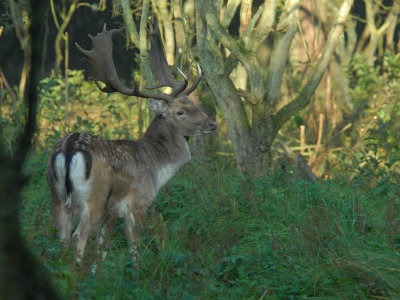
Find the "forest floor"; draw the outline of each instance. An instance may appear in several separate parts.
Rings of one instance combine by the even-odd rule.
[[[57,287],[68,299],[291,299],[311,298],[316,299],[391,299],[400,297],[400,186],[388,180],[376,182],[360,179],[350,184],[339,178],[312,183],[291,179],[285,174],[277,174],[252,180],[238,175],[232,162],[219,159],[203,163],[191,162],[178,172],[177,176],[159,192],[156,203],[149,211],[140,239],[138,261],[133,260],[129,253],[122,223],[118,223],[105,259],[99,266],[94,276],[89,270],[96,254],[94,236],[89,243],[85,264],[79,267],[75,265],[71,246],[63,252],[54,229],[49,190],[45,178],[47,153],[33,155],[26,166],[26,173],[32,177],[24,191],[21,212],[22,229],[30,249],[49,272]]]

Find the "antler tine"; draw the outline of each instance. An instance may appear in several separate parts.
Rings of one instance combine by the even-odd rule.
[[[117,74],[112,56],[112,46],[113,48],[112,37],[117,33],[122,32],[122,29],[113,29],[109,31],[106,30],[106,24],[105,24],[101,33],[98,33],[95,37],[88,35],[92,41],[93,46],[92,50],[84,50],[79,44],[75,43],[77,48],[85,57],[88,63],[91,75],[94,81],[102,81],[106,85],[103,89],[97,82],[96,84],[101,91],[109,93],[112,92],[120,92],[127,95],[158,99],[159,100],[170,101],[172,97],[164,93],[152,94],[144,92],[138,90],[135,81],[133,88],[128,88],[122,84]]]
[[[202,71],[200,66],[196,62],[198,72],[198,76],[197,77],[191,86],[183,92],[186,95],[188,95],[194,91],[198,85],[202,77]]]
[[[186,85],[188,84],[190,77],[190,71],[187,77],[186,74],[179,68],[177,68],[178,71],[184,79],[185,83],[186,81]]]
[[[154,76],[158,81],[158,85],[149,89],[153,89],[165,86],[169,86],[173,90],[171,94],[159,93],[149,93],[138,90],[135,81],[132,89],[122,84],[117,74],[112,56],[112,46],[113,48],[112,37],[117,33],[122,32],[122,29],[114,29],[107,31],[105,23],[102,32],[97,34],[95,37],[88,35],[92,41],[93,46],[92,50],[85,50],[79,44],[75,43],[76,47],[85,57],[88,63],[93,80],[105,83],[105,87],[101,87],[96,81],[96,84],[101,91],[109,93],[112,92],[120,92],[127,95],[136,96],[161,100],[169,102],[179,94],[188,95],[197,87],[201,77],[201,70],[198,65],[198,71],[199,75],[191,87],[185,91],[189,81],[190,75],[186,76],[178,67],[178,70],[185,81],[179,81],[174,78],[166,60],[160,32],[157,21],[154,19],[153,27],[153,31],[149,34],[150,38],[151,48],[149,51],[151,69]]]
[[[172,89],[171,97],[174,97],[183,92],[187,85],[187,77],[183,73],[184,81],[177,81],[173,76],[169,66],[165,57],[164,49],[162,43],[160,31],[157,20],[154,18],[153,25],[153,31],[149,33],[151,46],[149,52],[150,66],[153,74],[156,79],[158,79],[158,85],[151,88],[157,88],[167,86],[171,87]]]

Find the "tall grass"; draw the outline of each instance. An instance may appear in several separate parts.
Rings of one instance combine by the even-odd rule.
[[[156,204],[150,210],[142,232],[139,248],[140,258],[135,262],[130,258],[122,224],[118,223],[107,256],[94,276],[88,271],[96,253],[93,239],[89,246],[87,264],[79,268],[74,265],[72,249],[62,250],[52,223],[50,196],[45,181],[46,154],[35,154],[26,167],[26,173],[33,175],[25,191],[21,214],[23,231],[31,246],[31,250],[45,266],[62,292],[70,299],[298,299],[304,298],[327,299],[335,298],[352,299],[374,298],[379,299],[392,299],[400,296],[400,229],[399,190],[389,179],[384,186],[369,186],[367,182],[349,184],[339,179],[313,183],[291,180],[282,174],[253,179],[239,176],[230,161],[217,160],[206,163],[190,163],[159,193]]]

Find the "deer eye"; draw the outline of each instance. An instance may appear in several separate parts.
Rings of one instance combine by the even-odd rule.
[[[183,111],[178,111],[177,114],[178,116],[182,116],[184,114]]]

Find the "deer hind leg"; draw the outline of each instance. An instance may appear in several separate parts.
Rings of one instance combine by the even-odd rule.
[[[51,196],[54,219],[56,228],[58,232],[59,238],[63,241],[69,241],[71,236],[72,222],[72,211],[66,207],[66,203],[70,198],[66,196],[65,183],[65,178],[66,174],[65,165],[65,157],[61,152],[52,158],[54,162],[52,165],[52,174],[47,177],[48,182],[51,189]]]
[[[88,205],[81,213],[80,221],[77,228],[74,233],[72,238],[75,249],[75,254],[77,263],[80,264],[84,254],[87,241],[90,236],[100,221],[103,216],[103,211],[94,209]]]
[[[71,236],[72,222],[72,211],[69,209],[65,207],[64,203],[61,202],[55,194],[52,194],[52,202],[53,210],[55,225],[56,229],[57,229],[60,240],[64,242],[68,242],[69,241]]]
[[[85,251],[87,240],[100,221],[104,214],[104,204],[106,201],[104,194],[101,188],[93,186],[93,178],[88,177],[86,169],[87,167],[85,157],[82,153],[78,152],[71,158],[70,178],[72,185],[72,205],[74,208],[79,210],[80,220],[72,238],[75,249],[76,262],[80,263]]]

